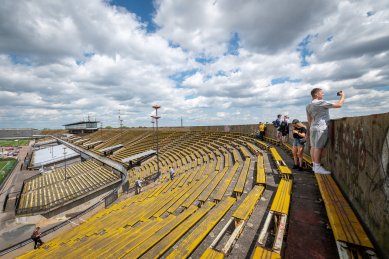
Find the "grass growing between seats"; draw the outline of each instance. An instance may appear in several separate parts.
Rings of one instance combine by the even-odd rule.
[[[1,185],[3,181],[6,177],[12,170],[17,162],[17,160],[13,159],[9,159],[5,160],[0,160],[0,185]]]

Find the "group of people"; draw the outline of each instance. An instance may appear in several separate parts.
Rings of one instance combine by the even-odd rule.
[[[135,182],[135,195],[140,194],[142,190],[142,182],[140,178],[138,176],[138,178]],[[173,168],[171,166],[169,169],[170,180],[173,180],[175,175],[175,172]]]
[[[338,101],[334,103],[331,103],[324,100],[324,91],[320,88],[314,88],[311,92],[312,102],[306,106],[307,122],[308,120],[307,126],[297,119],[293,119],[291,123],[293,140],[293,149],[292,147],[294,162],[293,169],[303,170],[303,155],[305,144],[308,138],[311,148],[310,153],[313,163],[313,172],[321,174],[330,174],[331,172],[325,169],[321,164],[321,158],[328,139],[328,127],[330,119],[329,112],[329,108],[342,108],[345,98],[345,94],[342,90],[336,94],[340,97]],[[278,114],[276,120],[272,123],[277,131],[277,140],[281,143],[287,143],[290,132],[289,116]],[[258,138],[263,141],[266,127],[262,122],[259,123]]]

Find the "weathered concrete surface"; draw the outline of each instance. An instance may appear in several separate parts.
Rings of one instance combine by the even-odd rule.
[[[314,175],[312,172],[293,170],[293,182],[291,202],[288,220],[288,225],[286,243],[284,258],[288,259],[299,258],[338,258],[338,254],[336,244],[331,229],[327,228],[328,220],[323,202],[320,202],[321,195]],[[278,151],[287,165],[292,169],[293,163],[292,157],[281,149],[277,148]]]
[[[385,257],[389,258],[389,246],[388,244],[389,236],[389,156],[389,112],[385,114],[345,118],[332,121],[330,139],[327,147],[328,151],[324,162],[333,172],[334,177],[364,223]]]

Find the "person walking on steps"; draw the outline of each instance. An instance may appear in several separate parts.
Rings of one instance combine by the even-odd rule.
[[[289,130],[289,122],[288,124],[289,117],[286,115],[284,115],[284,118],[280,125],[280,126],[277,131],[281,133],[280,144],[286,143],[288,142]]]
[[[174,170],[171,166],[170,168],[170,172],[169,170],[170,175],[170,179],[173,180],[174,178],[175,171]]]
[[[328,127],[330,119],[329,110],[331,108],[341,108],[343,105],[345,99],[345,95],[344,91],[341,91],[336,94],[341,98],[335,103],[331,103],[324,100],[324,91],[320,88],[314,88],[311,92],[312,99],[311,103],[307,105],[306,110],[309,129],[310,140],[311,148],[310,152],[313,163],[313,169],[314,173],[323,174],[331,174],[331,172],[324,169],[320,163],[321,161],[322,154],[328,140]]]
[[[44,242],[42,242],[41,237],[40,227],[38,226],[33,232],[31,236],[31,238],[34,242],[34,249],[36,249],[42,245],[43,245]]]
[[[292,120],[292,126],[294,127],[292,132],[293,134],[293,144],[292,151],[293,155],[294,163],[293,169],[297,169],[300,171],[304,170],[302,166],[303,162],[303,158],[304,146],[306,141],[305,137],[307,132],[306,126],[297,119]]]
[[[139,177],[138,178],[135,182],[135,188],[136,186],[135,193],[136,195],[141,193],[142,187],[142,182]]]

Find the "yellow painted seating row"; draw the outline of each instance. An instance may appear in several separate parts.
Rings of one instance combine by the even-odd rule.
[[[228,197],[225,199],[216,206],[188,236],[178,244],[177,248],[175,248],[173,252],[169,254],[166,258],[185,258],[189,257],[191,253],[195,250],[202,241],[223,217],[235,202],[235,199],[231,197]]]
[[[256,185],[249,193],[243,201],[235,211],[232,216],[237,219],[246,221],[251,214],[257,202],[266,188],[262,185]]]
[[[247,177],[250,167],[251,162],[251,158],[247,158],[244,163],[240,174],[238,180],[234,189],[234,193],[238,196],[240,196],[243,192]]]
[[[289,211],[291,196],[292,184],[292,180],[290,179],[281,179],[271,206],[271,211],[286,215],[288,215]]]
[[[336,241],[340,241],[357,246],[365,247],[374,250],[373,245],[370,240],[357,217],[346,199],[341,192],[338,186],[331,175],[327,175],[315,174],[316,178],[325,206],[334,237]]]

